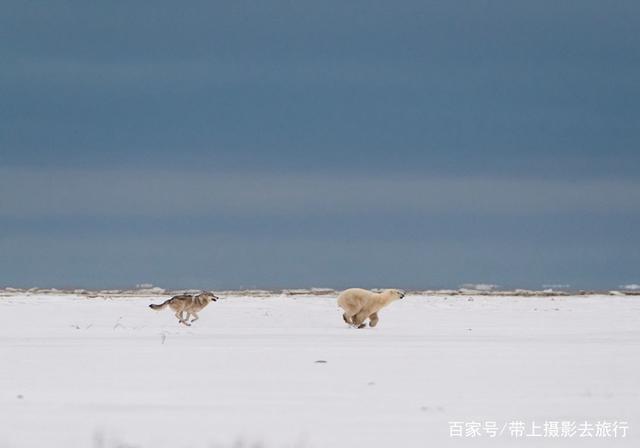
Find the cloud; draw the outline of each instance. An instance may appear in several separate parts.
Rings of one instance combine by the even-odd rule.
[[[0,169],[0,216],[18,218],[81,216],[122,216],[141,217],[234,215],[241,216],[284,216],[297,213],[325,215],[368,213],[475,213],[524,214],[582,212],[611,213],[634,213],[640,211],[640,182],[627,179],[598,179],[577,181],[444,176],[440,177],[402,176],[398,174],[382,172],[376,175],[318,174],[291,173],[283,175],[245,172],[229,173],[212,173],[162,170],[153,171],[97,170]]]

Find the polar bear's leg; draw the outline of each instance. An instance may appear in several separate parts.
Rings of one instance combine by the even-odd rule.
[[[347,314],[345,313],[343,313],[343,319],[347,324],[351,325],[352,323],[351,317],[347,316]]]
[[[354,326],[358,328],[362,328],[365,326],[364,322],[369,315],[369,313],[365,311],[361,311],[356,314],[356,315],[352,317],[352,322]]]
[[[369,326],[371,327],[375,327],[377,324],[379,320],[377,313],[374,313],[369,316]]]

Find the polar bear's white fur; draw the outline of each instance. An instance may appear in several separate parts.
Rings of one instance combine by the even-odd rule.
[[[338,296],[338,304],[344,311],[343,318],[345,322],[358,328],[363,328],[365,325],[365,321],[368,317],[370,327],[373,327],[379,322],[378,311],[392,302],[404,298],[405,292],[395,289],[386,289],[379,293],[359,288],[352,288],[344,291]]]

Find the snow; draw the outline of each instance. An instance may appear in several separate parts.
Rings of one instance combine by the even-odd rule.
[[[170,311],[151,311],[146,305],[162,301],[160,297],[89,298],[75,295],[22,293],[0,297],[0,448],[36,447],[95,448],[301,447],[332,448],[361,446],[372,447],[521,446],[509,438],[454,439],[449,436],[449,421],[542,422],[546,420],[627,421],[630,429],[627,438],[609,439],[518,440],[525,446],[640,446],[640,298],[629,296],[498,297],[480,296],[409,296],[383,310],[378,328],[357,330],[344,325],[333,296],[226,297],[200,312],[201,319],[189,328],[178,326]]]
[[[462,284],[462,288],[463,290],[480,291],[492,291],[498,288],[498,285],[493,284],[481,283],[474,284],[472,283]]]

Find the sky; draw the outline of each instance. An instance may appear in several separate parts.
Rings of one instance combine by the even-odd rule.
[[[0,3],[0,286],[117,288],[148,282],[166,288],[243,288],[344,287],[454,288],[466,283],[492,283],[505,288],[568,285],[577,289],[609,289],[640,282],[640,4],[636,1],[332,1],[174,1],[50,2],[8,0]]]

